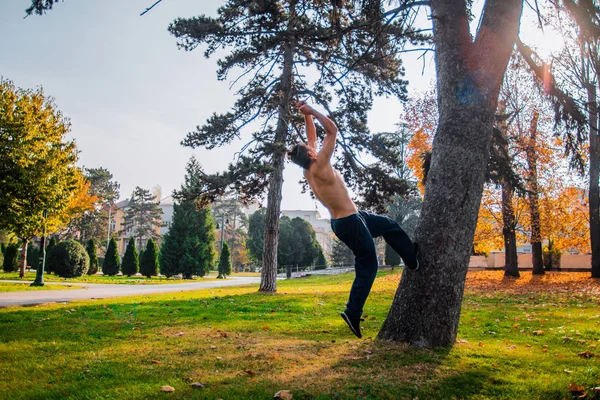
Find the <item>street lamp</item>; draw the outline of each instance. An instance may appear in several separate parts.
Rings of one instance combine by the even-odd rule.
[[[45,246],[46,238],[46,222],[48,214],[47,209],[44,209],[42,214],[44,221],[43,220],[44,228],[44,232],[43,236],[41,240],[41,245],[43,252],[43,259],[41,268],[38,267],[36,274],[36,278],[30,286],[44,286],[44,271],[45,267],[46,249],[46,244]]]

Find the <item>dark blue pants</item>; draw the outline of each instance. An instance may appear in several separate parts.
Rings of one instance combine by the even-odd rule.
[[[360,317],[365,303],[375,279],[378,267],[375,245],[373,238],[383,236],[385,240],[400,256],[406,265],[410,267],[416,266],[416,257],[414,245],[404,230],[393,220],[387,217],[360,211],[357,213],[343,218],[331,220],[331,227],[336,236],[351,249],[355,257],[355,277],[345,312],[354,317]]]

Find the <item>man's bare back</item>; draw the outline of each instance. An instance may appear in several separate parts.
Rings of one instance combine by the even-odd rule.
[[[343,218],[356,213],[358,211],[348,192],[347,188],[339,172],[332,167],[331,160],[336,141],[337,128],[331,120],[304,103],[299,103],[298,108],[304,115],[307,128],[308,143],[307,147],[311,150],[312,157],[314,158],[308,169],[304,168],[304,175],[317,199],[328,209],[333,219]],[[320,151],[316,151],[316,145],[317,139],[314,125],[313,116],[319,120],[325,129],[326,135]]]

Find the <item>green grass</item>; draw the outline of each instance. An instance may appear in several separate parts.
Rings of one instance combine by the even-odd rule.
[[[22,291],[43,290],[61,290],[78,289],[82,289],[82,287],[76,286],[64,285],[50,284],[46,284],[43,286],[37,286],[33,287],[28,283],[10,283],[0,282],[0,292],[18,292]]]
[[[213,280],[217,277],[211,275],[204,277],[198,277],[192,280],[186,280],[173,278],[159,277],[153,277],[149,278],[142,276],[120,276],[86,275],[75,278],[62,278],[52,274],[44,274],[44,282],[51,282],[86,283],[109,284],[162,284],[185,283],[202,280]],[[19,278],[19,272],[14,272],[8,273],[0,272],[0,280],[22,280],[34,282],[35,278],[35,271],[27,273],[24,279]]]
[[[363,341],[351,335],[338,314],[345,304],[353,274],[278,282],[278,294],[260,294],[256,287],[215,289],[149,296],[0,309],[0,381],[3,399],[266,399],[283,389],[291,390],[295,399],[574,399],[567,389],[572,381],[584,386],[592,399],[590,388],[599,386],[600,364],[597,357],[587,359],[577,355],[585,350],[595,354],[600,338],[599,298],[593,281],[559,290],[557,283],[546,290],[524,286],[522,291],[513,283],[504,281],[489,287],[467,286],[459,331],[459,341],[452,349],[432,350],[412,349],[404,345],[373,341],[391,304],[399,277],[396,271],[380,274],[365,309]],[[175,387],[175,393],[161,393],[163,384]],[[191,382],[204,382],[204,389],[192,389]]]

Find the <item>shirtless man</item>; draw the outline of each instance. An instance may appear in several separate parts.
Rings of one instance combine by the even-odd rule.
[[[401,257],[408,268],[416,271],[419,267],[418,258],[418,246],[413,244],[409,237],[398,224],[390,218],[358,210],[351,198],[339,172],[333,168],[330,161],[333,154],[336,142],[337,127],[331,120],[303,102],[299,102],[297,106],[300,112],[304,115],[307,135],[307,144],[302,143],[294,145],[287,153],[290,160],[304,169],[304,175],[317,199],[329,210],[331,217],[331,227],[336,236],[351,249],[355,257],[355,277],[345,311],[340,314],[354,334],[360,338],[360,320],[365,302],[368,296],[377,273],[378,263],[373,238],[383,236],[385,240]],[[313,116],[321,123],[326,133],[320,151],[316,152],[317,138]]]

